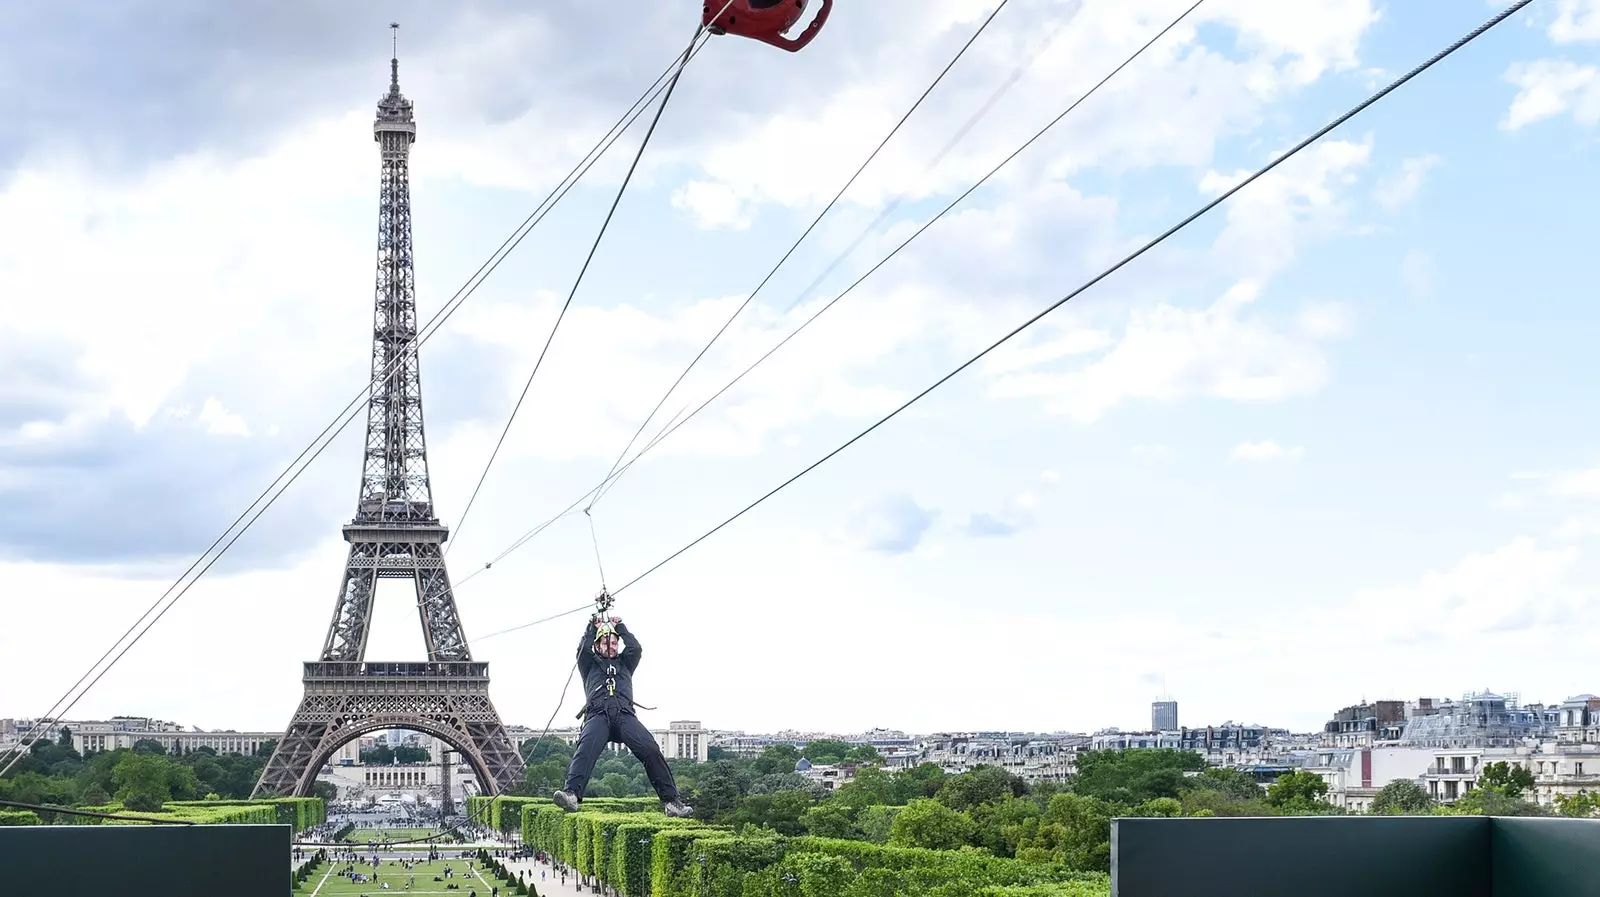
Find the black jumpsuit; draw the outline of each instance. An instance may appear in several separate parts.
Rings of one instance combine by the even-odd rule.
[[[598,759],[608,744],[621,742],[641,761],[652,786],[663,803],[680,799],[671,771],[654,737],[634,715],[632,674],[640,662],[642,650],[637,640],[621,622],[616,625],[616,633],[627,645],[617,658],[604,658],[593,651],[597,625],[591,621],[578,648],[577,663],[584,680],[586,695],[583,724],[578,744],[569,768],[564,789],[581,800]]]

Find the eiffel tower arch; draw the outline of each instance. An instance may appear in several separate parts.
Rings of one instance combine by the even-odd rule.
[[[412,347],[417,335],[408,171],[409,148],[416,138],[412,104],[399,92],[397,59],[392,58],[390,91],[379,101],[374,133],[381,155],[380,221],[372,355],[372,391],[369,397],[362,481],[356,515],[342,530],[350,549],[343,580],[320,660],[303,664],[304,696],[257,784],[252,796],[309,796],[319,770],[341,746],[371,731],[398,728],[420,731],[446,742],[475,771],[484,794],[501,794],[522,783],[525,767],[489,697],[488,663],[473,661],[461,626],[442,550],[448,531],[434,513],[427,465],[418,358]],[[407,578],[414,584],[428,660],[415,662],[375,662],[364,659],[379,578]]]

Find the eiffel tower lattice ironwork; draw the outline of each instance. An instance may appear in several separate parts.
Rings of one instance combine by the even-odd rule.
[[[434,514],[426,457],[419,364],[413,346],[417,333],[408,173],[409,148],[416,138],[412,104],[399,92],[397,59],[392,59],[389,91],[379,102],[374,132],[381,154],[380,218],[372,362],[373,386],[369,401],[362,481],[356,516],[342,531],[350,547],[343,582],[320,660],[303,664],[304,697],[254,789],[254,796],[310,795],[317,774],[340,747],[363,734],[382,729],[400,728],[424,732],[452,746],[473,769],[486,793],[499,794],[523,782],[524,764],[489,697],[488,663],[473,662],[460,623],[442,551],[449,532]],[[403,578],[413,580],[428,656],[427,662],[373,662],[364,660],[379,578]]]

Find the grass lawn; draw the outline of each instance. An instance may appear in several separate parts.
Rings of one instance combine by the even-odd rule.
[[[502,897],[506,896],[511,889],[473,859],[474,872],[467,873],[467,860],[453,859],[421,863],[408,870],[395,861],[385,860],[377,871],[376,881],[353,883],[346,877],[330,874],[348,867],[339,864],[325,865],[309,878],[296,894],[320,897],[389,897],[402,894],[445,895],[452,897],[465,897],[475,891],[479,897],[489,897],[494,887],[499,887]],[[370,875],[375,871],[370,865],[357,864],[354,871]],[[435,876],[442,877],[447,867],[455,872],[453,876],[442,881],[433,881]],[[414,885],[408,890],[405,885],[414,878]],[[388,890],[381,887],[385,881],[389,884]],[[450,884],[458,886],[450,890]]]

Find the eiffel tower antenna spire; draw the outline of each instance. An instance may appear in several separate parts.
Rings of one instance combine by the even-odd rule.
[[[371,357],[371,383],[361,479],[355,515],[342,529],[349,548],[343,581],[319,661],[304,663],[305,696],[255,788],[255,794],[309,795],[317,773],[337,749],[360,735],[380,729],[410,729],[431,735],[457,750],[478,776],[484,793],[498,794],[523,782],[523,763],[488,696],[488,663],[473,662],[460,621],[441,549],[449,534],[435,513],[428,470],[419,360],[415,348],[418,335],[409,189],[409,151],[416,138],[413,104],[399,92],[397,55],[392,57],[389,90],[378,102],[372,133],[380,151],[379,223]],[[365,657],[379,578],[405,579],[413,584],[428,661],[371,663]],[[397,23],[391,23],[392,45],[397,52]]]
[[[391,64],[391,74],[390,93],[399,95],[398,74],[397,44],[399,23],[391,22],[389,26],[391,30],[392,45]]]

